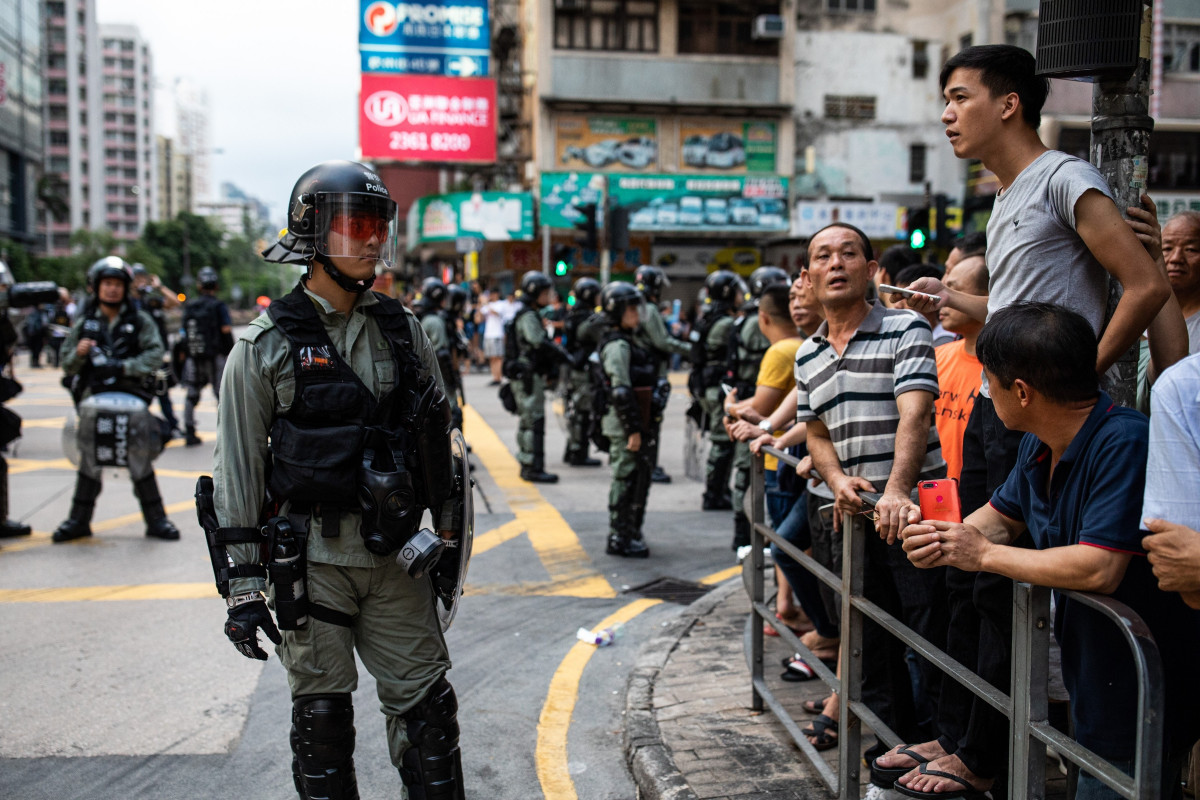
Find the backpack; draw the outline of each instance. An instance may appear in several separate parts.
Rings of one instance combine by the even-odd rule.
[[[183,317],[184,339],[187,344],[187,353],[191,358],[215,358],[220,352],[221,322],[218,309],[219,300],[206,296],[200,296],[185,304]]]
[[[725,372],[725,365],[720,357],[710,364],[708,355],[707,342],[710,331],[725,315],[726,307],[715,303],[706,314],[698,320],[689,337],[691,344],[691,369],[688,380],[689,391],[693,398],[702,399],[706,389],[719,384]]]
[[[520,363],[520,347],[518,342],[517,325],[522,316],[529,313],[537,313],[533,307],[525,306],[504,325],[504,355],[502,363],[502,375],[510,380],[523,380],[527,371],[527,365]]]

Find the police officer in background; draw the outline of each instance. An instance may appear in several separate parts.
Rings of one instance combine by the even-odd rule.
[[[73,378],[73,394],[78,401],[100,392],[121,392],[133,395],[148,403],[153,397],[153,374],[162,367],[163,344],[152,317],[134,307],[131,296],[132,268],[118,256],[108,256],[97,261],[88,272],[88,285],[93,293],[76,319],[60,353],[60,362],[67,377]],[[101,470],[82,452],[69,517],[53,532],[53,542],[63,542],[93,535],[90,526],[96,500],[102,488]],[[166,516],[154,473],[147,460],[143,466],[130,465],[130,473],[146,525],[145,536],[166,540],[177,540],[181,534]],[[86,418],[81,418],[79,433],[85,433]]]
[[[636,342],[635,335],[641,323],[642,295],[629,283],[613,282],[606,286],[601,296],[601,307],[611,326],[600,345],[600,361],[610,404],[602,421],[602,432],[608,440],[612,480],[609,499],[610,530],[606,548],[607,554],[635,558],[649,557],[642,530],[662,414],[670,389],[668,381],[660,376],[655,357]]]
[[[462,375],[463,366],[469,364],[470,352],[469,343],[462,329],[462,325],[470,293],[457,283],[447,287],[447,298],[442,315],[453,344],[452,353],[453,368],[451,377],[443,375],[454,410],[453,415],[454,426],[464,431],[461,407],[466,405],[465,390]]]
[[[150,273],[144,265],[137,263],[132,265],[137,307],[147,313],[153,320],[161,338],[168,361],[170,357],[171,343],[166,320],[166,308],[180,305],[173,292],[162,285],[158,277]],[[178,423],[169,393],[173,380],[163,380],[160,385],[156,383],[156,393],[165,422],[164,439],[168,440],[177,434]]]
[[[420,310],[417,315],[434,351],[451,410],[453,427],[462,428],[462,412],[459,406],[457,387],[460,377],[458,372],[456,348],[458,331],[445,304],[450,294],[445,284],[435,277],[429,277],[422,283]]]
[[[770,342],[760,329],[758,322],[758,302],[767,287],[773,285],[790,286],[790,278],[784,270],[773,266],[764,266],[753,271],[749,278],[750,301],[742,306],[728,350],[728,366],[726,372],[735,393],[731,398],[727,397],[723,403],[746,399],[754,395],[760,366]],[[747,441],[734,442],[732,503],[735,524],[732,549],[736,551],[740,547],[751,544],[751,524],[743,509],[744,495],[749,488],[753,458]],[[724,404],[721,413],[725,417]]]
[[[564,347],[572,360],[568,368],[567,387],[568,437],[563,461],[570,466],[592,467],[601,466],[600,460],[589,457],[589,440],[592,424],[592,383],[588,359],[597,348],[607,325],[607,316],[596,311],[601,291],[600,283],[592,278],[585,277],[577,280],[571,289],[574,301],[564,320]]]
[[[702,409],[709,433],[710,447],[706,470],[706,486],[703,498],[703,510],[728,510],[732,508],[729,480],[733,457],[733,444],[723,424],[723,407],[724,391],[721,385],[725,381],[731,335],[736,330],[734,318],[743,302],[748,298],[748,291],[740,278],[732,271],[717,270],[706,279],[702,314],[691,334],[691,355],[692,368],[689,378],[689,390]]]
[[[559,477],[544,470],[545,419],[544,396],[547,378],[555,374],[560,364],[569,361],[567,354],[548,337],[538,312],[552,302],[553,285],[549,277],[537,271],[528,271],[521,278],[519,297],[520,307],[506,330],[505,374],[511,382],[519,413],[517,440],[521,479],[536,483],[556,483]]]
[[[645,301],[641,308],[641,324],[637,334],[640,346],[650,350],[657,363],[659,377],[666,378],[668,374],[672,355],[690,356],[691,345],[670,335],[658,305],[661,299],[662,290],[671,283],[661,268],[643,264],[635,272],[635,286],[641,293]],[[655,462],[652,474],[652,481],[660,483],[670,483],[671,477]],[[656,460],[659,451],[655,450]]]
[[[266,660],[256,635],[260,630],[279,646],[275,649],[288,673],[292,699],[293,778],[302,799],[358,798],[353,759],[355,735],[351,694],[357,686],[355,650],[374,679],[386,724],[390,755],[410,798],[464,798],[456,697],[444,675],[451,666],[437,611],[438,571],[447,559],[428,565],[456,530],[449,408],[433,346],[412,313],[391,297],[370,291],[378,266],[394,264],[398,224],[396,206],[379,176],[364,164],[331,160],[306,171],[292,189],[285,235],[262,254],[268,262],[302,265],[307,273],[289,294],[277,300],[241,334],[227,361],[220,403],[212,485],[214,528],[209,534],[218,581],[229,607],[225,633],[244,656]],[[271,562],[259,566],[260,516],[269,516]],[[263,598],[264,574],[278,573],[271,587],[282,637]],[[440,535],[417,529],[427,508]],[[202,479],[197,498],[203,521],[205,488]],[[226,551],[235,566],[224,570]]]
[[[200,444],[202,440],[196,434],[195,410],[204,387],[211,384],[214,395],[219,402],[219,391],[226,358],[232,346],[232,320],[227,305],[216,296],[219,285],[219,275],[211,266],[204,266],[197,273],[198,295],[184,303],[183,322],[183,334],[186,344],[187,359],[184,365],[182,381],[187,390],[184,409],[185,443],[189,447]]]

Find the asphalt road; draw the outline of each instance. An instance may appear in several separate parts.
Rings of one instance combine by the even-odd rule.
[[[0,797],[23,800],[82,798],[293,798],[288,741],[290,705],[284,673],[275,655],[265,664],[241,657],[223,636],[224,605],[216,594],[203,540],[191,506],[196,477],[210,471],[216,403],[206,394],[199,418],[204,444],[190,449],[173,442],[155,463],[161,491],[183,538],[176,543],[147,540],[127,475],[106,474],[90,540],[54,546],[48,536],[68,511],[75,474],[62,455],[61,428],[73,408],[55,369],[29,370],[21,353],[17,371],[26,391],[7,405],[24,417],[24,435],[9,452],[11,516],[34,526],[30,540],[0,540]],[[624,683],[637,651],[681,606],[651,603],[625,591],[660,577],[721,580],[732,565],[730,514],[699,512],[701,486],[682,476],[684,389],[677,387],[665,429],[662,463],[676,482],[652,488],[645,530],[653,555],[642,562],[605,556],[609,470],[562,467],[563,434],[548,404],[547,464],[563,477],[558,485],[533,487],[516,478],[515,419],[504,412],[485,376],[469,375],[466,432],[477,465],[476,546],[466,598],[447,637],[454,665],[449,677],[458,694],[468,797],[624,800],[636,795],[620,752]],[[362,668],[356,704],[358,777],[363,798],[399,796],[400,781],[389,761],[372,679]],[[600,650],[576,643],[576,629],[594,627],[613,614],[630,619],[616,645]],[[176,413],[182,413],[182,391],[174,390]]]

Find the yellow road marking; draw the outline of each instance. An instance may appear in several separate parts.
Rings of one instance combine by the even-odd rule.
[[[605,598],[616,597],[616,591],[594,567],[575,534],[557,509],[547,501],[533,485],[519,478],[519,464],[495,432],[470,405],[463,408],[467,428],[471,431],[471,447],[502,492],[518,523],[528,532],[529,541],[551,577],[538,593],[561,596]]]
[[[472,557],[480,554],[521,535],[525,530],[524,524],[519,520],[513,520],[475,537],[472,548]]]
[[[71,587],[33,589],[0,589],[0,603],[40,603],[59,602],[112,601],[182,599],[202,599],[219,597],[213,582],[183,583]]]
[[[66,417],[52,417],[48,418],[43,418],[29,419],[23,418],[22,423],[22,428],[39,428],[62,429],[66,422]]]
[[[728,579],[740,574],[743,570],[741,565],[736,565],[701,578],[698,582],[707,585],[712,585],[721,583]]]
[[[37,459],[13,458],[9,461],[9,475],[31,472],[46,469],[58,469],[74,471],[78,468],[72,464],[65,458],[53,459]]]
[[[577,641],[570,649],[552,677],[537,727],[536,766],[539,781],[545,800],[577,800],[577,793],[569,772],[567,747],[569,727],[578,695],[578,687],[584,669],[597,648]],[[595,629],[602,629],[620,623],[626,623],[662,600],[643,598],[626,605],[597,624]]]

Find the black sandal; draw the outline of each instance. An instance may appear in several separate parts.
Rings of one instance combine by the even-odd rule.
[[[838,722],[825,714],[820,714],[813,721],[809,728],[802,729],[801,734],[817,740],[810,743],[818,752],[834,748],[838,745]]]
[[[923,763],[918,768],[919,773],[952,780],[961,787],[941,792],[929,792],[910,789],[898,783],[894,784],[893,788],[901,794],[920,800],[953,800],[958,797],[964,800],[986,800],[985,792],[977,789],[964,779],[954,774],[929,768],[929,763]]]
[[[873,760],[870,765],[871,782],[884,788],[891,788],[899,778],[924,764],[928,763],[932,760],[914,751],[907,745],[902,745],[894,751],[890,750],[883,755],[902,755],[912,759],[917,762],[914,766],[904,767],[883,767],[877,764],[878,759]]]

